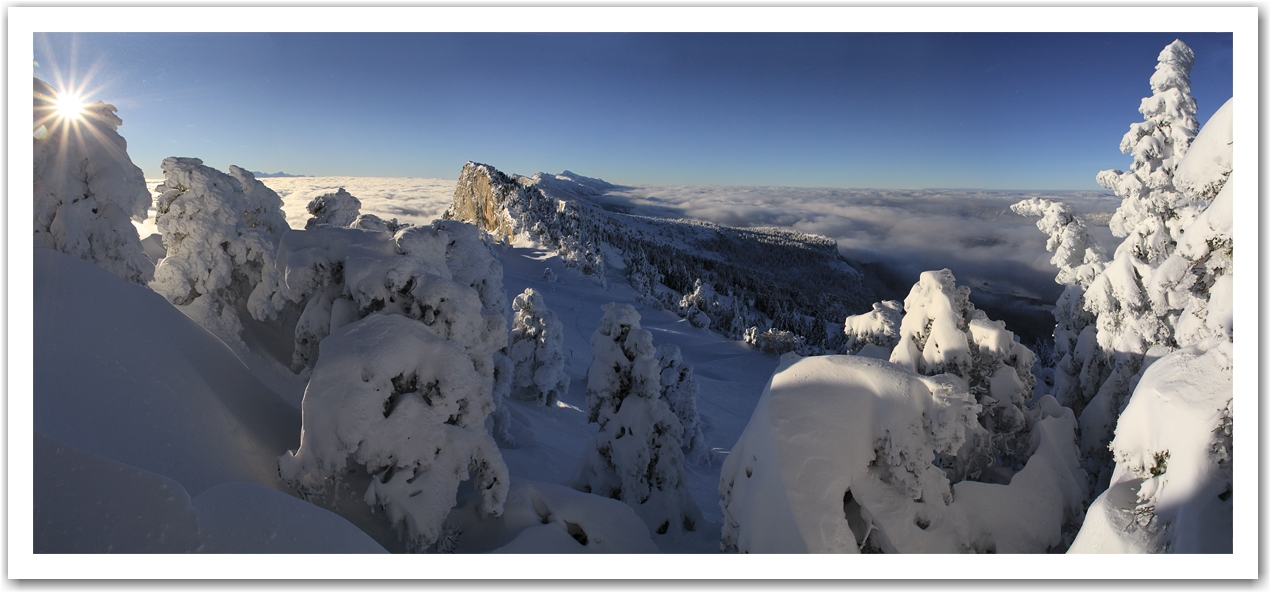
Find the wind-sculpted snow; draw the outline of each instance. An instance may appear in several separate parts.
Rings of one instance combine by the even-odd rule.
[[[138,234],[130,220],[141,222],[148,218],[149,197],[141,169],[132,163],[126,151],[126,142],[117,131],[122,124],[114,106],[100,102],[85,106],[80,119],[64,118],[56,113],[57,91],[43,81],[34,78],[33,153],[34,242],[36,247],[52,248],[98,265],[131,282],[144,285],[154,276],[154,264],[143,251]]]
[[[935,464],[936,455],[957,454],[975,429],[978,407],[960,379],[947,375],[925,377],[888,362],[854,356],[788,357],[773,376],[745,430],[723,465],[719,486],[725,521],[722,544],[724,551],[780,553],[858,552],[1040,552],[1063,545],[1063,523],[1078,516],[1084,491],[1074,441],[1075,419],[1049,397],[1039,401],[1031,429],[1034,452],[1027,466],[1006,485],[964,481],[954,485]]]

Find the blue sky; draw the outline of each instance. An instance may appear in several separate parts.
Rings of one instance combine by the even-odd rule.
[[[1160,49],[1179,37],[1197,53],[1191,81],[1201,123],[1232,95],[1232,35],[1228,34],[1149,33],[1137,34],[384,34],[282,34],[36,33],[34,74],[58,86],[86,86],[88,98],[116,105],[132,160],[152,178],[157,176],[164,156],[194,156],[223,171],[232,163],[252,170],[317,175],[456,177],[463,163],[474,159],[513,173],[573,171],[619,183],[755,185],[895,188],[1098,189],[1093,176],[1103,168],[1126,168],[1131,159],[1118,151],[1119,139],[1138,115]]]

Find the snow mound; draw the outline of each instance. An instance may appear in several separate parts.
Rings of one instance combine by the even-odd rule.
[[[1188,150],[1186,157],[1179,166],[1174,176],[1174,185],[1193,199],[1208,201],[1213,199],[1232,170],[1233,122],[1233,97],[1214,113],[1205,124]]]
[[[469,490],[466,497],[450,514],[446,521],[449,532],[454,533],[454,551],[464,553],[520,553],[543,554],[570,553],[658,553],[642,520],[625,503],[596,495],[579,492],[564,486],[518,479],[510,486],[502,516],[490,517],[480,510],[479,497]]]
[[[252,375],[222,342],[150,290],[123,281],[100,268],[54,250],[34,249],[33,421],[36,432],[63,444],[175,480],[195,497],[216,484],[233,481],[252,481],[279,488],[274,457],[297,444],[300,421],[297,411]]]
[[[384,549],[342,517],[257,483],[233,482],[218,484],[191,500],[185,488],[169,478],[97,456],[35,434],[34,451],[34,552],[44,553],[386,553]]]
[[[1079,553],[1173,552],[1178,553],[1231,553],[1233,548],[1232,463],[1232,342],[1220,337],[1166,355],[1147,368],[1117,426],[1111,446],[1116,463],[1109,488],[1090,505],[1086,520],[1069,552]]]
[[[1028,464],[1008,485],[964,482],[953,486],[935,463],[935,454],[956,453],[976,424],[977,407],[960,378],[946,375],[925,377],[890,362],[852,356],[788,357],[773,376],[743,434],[723,465],[719,487],[725,521],[722,548],[731,552],[800,553],[813,552],[1040,552],[1063,545],[1062,525],[1079,513],[1084,481],[1077,463],[1073,415],[1048,398],[1041,399],[1042,415],[1031,431],[1033,452]]]

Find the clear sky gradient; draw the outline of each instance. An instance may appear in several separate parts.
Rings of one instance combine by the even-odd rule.
[[[166,156],[193,156],[222,171],[232,164],[259,171],[314,175],[456,177],[463,163],[473,159],[518,174],[569,170],[619,183],[753,185],[892,188],[1097,189],[1095,174],[1105,168],[1126,168],[1132,160],[1117,149],[1121,137],[1135,121],[1160,49],[1178,37],[1196,51],[1192,85],[1202,123],[1232,95],[1232,38],[1230,34],[1153,33],[1145,34],[435,34],[286,34],[36,33],[34,74],[60,88],[84,87],[88,100],[115,104],[132,159],[150,177],[160,177],[159,164]]]

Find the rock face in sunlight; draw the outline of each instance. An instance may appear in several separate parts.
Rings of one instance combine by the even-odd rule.
[[[1040,552],[1063,545],[1063,524],[1078,517],[1084,490],[1074,439],[1075,417],[1048,397],[1038,402],[1030,436],[1033,455],[1007,485],[966,481],[954,485],[936,463],[937,456],[956,456],[977,429],[979,408],[962,380],[953,375],[922,376],[893,363],[855,356],[788,357],[772,378],[742,436],[725,461],[719,483],[724,519],[722,547],[725,552],[805,553]]]
[[[688,220],[673,220],[627,214],[601,199],[618,186],[566,171],[558,175],[539,173],[531,177],[504,174],[488,165],[470,162],[463,168],[448,217],[471,222],[503,240],[531,240],[554,250],[569,265],[605,284],[606,269],[619,269],[646,302],[674,310],[698,326],[708,327],[740,341],[752,327],[756,336],[770,330],[789,333],[796,348],[803,353],[837,351],[842,339],[840,332],[828,329],[847,315],[864,309],[872,298],[859,272],[839,256],[836,243],[825,237],[771,228],[742,229]]]
[[[40,79],[34,79],[33,148],[34,243],[36,247],[51,248],[93,263],[130,282],[144,285],[153,277],[154,264],[143,251],[138,233],[130,220],[145,221],[150,199],[142,171],[128,158],[126,141],[116,131],[122,124],[114,106],[100,102],[83,106],[80,114],[62,114],[57,107],[59,92]]]

